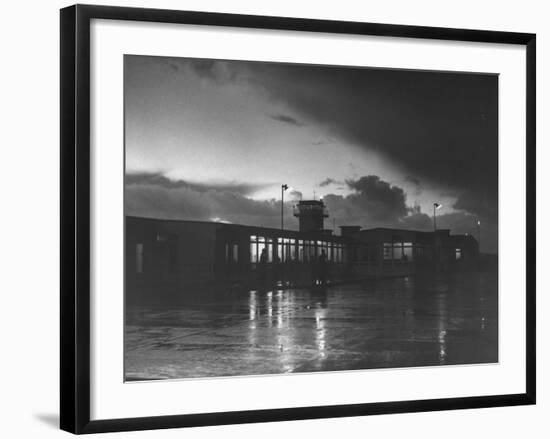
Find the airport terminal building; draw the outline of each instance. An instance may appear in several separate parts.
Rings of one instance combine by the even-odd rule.
[[[125,220],[125,277],[127,300],[163,299],[193,292],[205,291],[216,292],[234,289],[257,289],[259,272],[263,273],[262,283],[281,288],[293,286],[309,286],[315,283],[316,271],[321,257],[330,283],[352,282],[381,277],[408,276],[423,271],[442,271],[471,269],[479,257],[478,243],[472,235],[451,235],[449,229],[430,232],[383,228],[363,229],[358,226],[340,226],[340,235],[335,235],[332,230],[324,229],[324,219],[329,215],[322,200],[303,200],[294,207],[294,215],[299,220],[299,231],[212,222],[157,219],[127,216]]]

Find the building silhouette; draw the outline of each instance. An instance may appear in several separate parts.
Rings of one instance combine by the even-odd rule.
[[[139,303],[177,301],[182,295],[201,294],[218,294],[222,292],[254,289],[298,287],[315,285],[318,274],[319,258],[323,253],[323,277],[331,283],[355,282],[384,277],[409,276],[424,272],[462,270],[474,269],[479,255],[478,243],[472,235],[453,235],[446,229],[429,232],[383,228],[363,229],[357,225],[340,225],[340,236],[324,228],[324,220],[329,215],[322,200],[303,200],[294,207],[294,216],[298,218],[299,231],[213,222],[158,219],[129,216],[125,217],[125,268],[126,300]]]

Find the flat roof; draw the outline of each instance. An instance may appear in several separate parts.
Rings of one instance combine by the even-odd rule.
[[[125,215],[125,218],[137,220],[169,222],[188,223],[194,223],[206,225],[229,227],[234,227],[252,229],[259,229],[273,233],[287,232],[308,235],[313,235],[327,237],[341,238],[344,236],[332,234],[324,234],[322,230],[315,232],[304,232],[294,229],[284,229],[260,226],[256,225],[250,225],[200,220],[169,219],[150,217],[143,217],[131,215]],[[401,232],[425,234],[433,234],[433,231],[423,231],[417,230],[382,227],[374,227],[376,228],[363,229],[359,230],[358,233],[367,232],[380,231]],[[344,227],[361,227],[359,226],[346,225],[344,226],[339,226],[340,228]],[[446,231],[450,232],[450,229],[436,229],[439,231]],[[466,236],[464,235],[449,235],[452,236]],[[472,235],[467,235],[470,236],[475,239]],[[322,229],[325,230],[332,230],[330,229]]]
[[[319,231],[309,232],[301,232],[300,230],[292,229],[284,229],[260,226],[256,225],[249,225],[221,222],[194,220],[172,219],[168,219],[149,217],[144,217],[129,215],[125,215],[125,218],[135,220],[155,221],[160,222],[190,223],[224,227],[234,227],[248,229],[260,230],[273,233],[293,233],[307,235],[312,235],[325,237],[341,238],[341,235],[329,234],[325,232],[333,229],[324,229]]]
[[[405,232],[426,233],[434,233],[434,231],[425,231],[410,229],[389,228],[385,227],[374,227],[376,228],[362,229],[360,230],[361,232],[366,231],[372,231],[381,230],[390,231]],[[450,233],[450,229],[437,229],[437,231],[449,231]]]

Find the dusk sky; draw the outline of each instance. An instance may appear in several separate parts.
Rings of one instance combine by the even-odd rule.
[[[291,187],[286,193],[285,224],[288,229],[298,229],[291,206],[298,199],[323,198],[329,210],[326,226],[360,225],[366,228],[382,226],[419,230],[433,230],[432,208],[434,201],[444,205],[438,212],[438,228],[450,228],[452,233],[471,233],[477,237],[477,220],[481,220],[482,252],[498,252],[498,79],[497,75],[431,72],[237,61],[224,61],[126,55],[125,63],[126,214],[148,217],[216,221],[276,227],[280,224],[280,193],[283,182]]]

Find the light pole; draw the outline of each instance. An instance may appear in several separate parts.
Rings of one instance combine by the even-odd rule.
[[[436,222],[436,210],[441,208],[443,206],[437,202],[433,204],[433,215],[434,233],[437,229]]]
[[[477,224],[478,240],[478,250],[480,254],[481,252],[481,231],[480,227],[481,223],[480,220],[477,220]]]
[[[284,192],[288,189],[288,185],[287,184],[283,184],[281,187],[281,230],[284,230]]]

